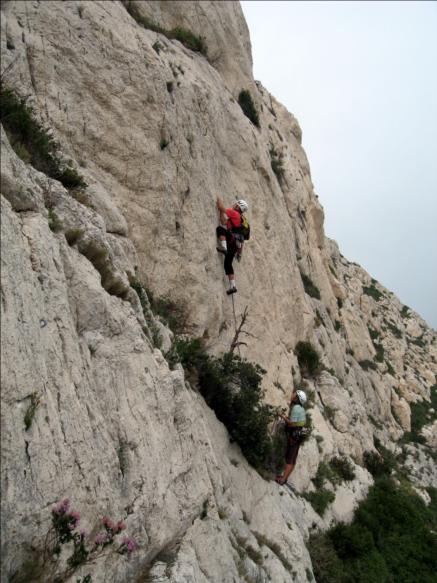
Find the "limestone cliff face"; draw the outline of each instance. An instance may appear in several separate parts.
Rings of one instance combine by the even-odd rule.
[[[374,435],[392,449],[410,425],[410,403],[430,400],[431,387],[436,383],[437,334],[356,264],[349,263],[323,232],[323,210],[315,194],[297,120],[252,76],[249,34],[238,2],[3,2],[1,40],[3,81],[25,96],[87,182],[86,196],[76,199],[63,186],[19,160],[2,129],[2,540],[4,561],[1,581],[8,581],[23,559],[24,545],[38,539],[48,524],[50,505],[68,494],[91,523],[104,513],[126,517],[129,531],[138,538],[142,550],[129,562],[110,560],[94,569],[94,580],[129,581],[242,581],[245,573],[262,581],[304,581],[312,568],[304,542],[311,526],[350,517],[357,500],[364,496],[372,478],[361,466],[364,451],[372,450]],[[348,487],[340,486],[323,522],[306,501],[263,480],[246,462],[201,397],[187,385],[181,368],[171,371],[160,350],[152,347],[150,330],[130,282],[136,276],[157,296],[168,296],[184,307],[189,334],[203,337],[215,355],[227,350],[234,332],[232,304],[226,295],[222,261],[215,251],[216,195],[231,203],[235,197],[247,199],[253,235],[237,268],[237,316],[248,306],[250,342],[243,355],[266,368],[265,387],[269,402],[283,405],[300,377],[295,348],[298,340],[310,341],[321,355],[325,370],[307,385],[314,398],[312,411],[315,433],[303,448],[293,480],[299,491],[310,487],[320,461],[338,453],[349,456],[356,466],[357,479]],[[167,30],[179,26],[206,37],[207,57],[138,24],[131,9]],[[409,463],[418,487],[436,484],[436,471],[425,446],[411,446]],[[249,89],[260,115],[260,129],[253,126],[236,102],[241,89]],[[248,555],[242,562],[238,547],[243,540],[266,557],[260,567]],[[34,393],[41,400],[30,428],[26,431],[22,420]],[[311,279],[320,291],[320,300],[306,293],[301,274]],[[272,169],[272,150],[284,168],[280,180]],[[172,551],[175,559],[171,568],[159,559],[161,551]],[[429,445],[436,447],[431,424],[423,430]],[[157,322],[168,349],[172,334]]]

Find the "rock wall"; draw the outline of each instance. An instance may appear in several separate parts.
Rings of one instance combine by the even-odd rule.
[[[431,388],[436,382],[437,335],[423,320],[357,265],[348,262],[323,232],[323,210],[315,194],[297,120],[252,76],[249,34],[238,2],[79,2],[3,2],[1,40],[3,81],[28,99],[38,117],[51,131],[88,185],[84,195],[76,196],[17,157],[2,129],[2,529],[3,581],[8,581],[25,556],[26,545],[38,539],[48,524],[50,505],[68,494],[91,523],[104,513],[123,516],[142,548],[130,562],[110,560],[95,568],[94,580],[241,581],[247,576],[276,581],[305,581],[312,568],[304,541],[311,527],[352,516],[354,505],[365,495],[372,478],[361,466],[364,452],[373,449],[375,435],[390,449],[411,425],[410,403],[430,400]],[[237,268],[237,316],[248,305],[250,340],[242,355],[266,368],[264,385],[269,403],[283,405],[301,377],[294,349],[299,340],[311,341],[321,356],[325,371],[306,383],[312,398],[313,437],[304,445],[293,480],[298,491],[310,489],[320,461],[337,454],[351,457],[358,476],[350,486],[341,485],[323,521],[303,499],[264,480],[250,468],[202,398],[187,385],[181,368],[171,371],[161,351],[152,346],[151,323],[145,321],[137,295],[128,285],[136,277],[157,296],[169,296],[184,308],[188,333],[203,337],[212,353],[227,351],[234,332],[232,304],[226,295],[222,261],[215,251],[216,195],[230,204],[235,197],[247,199],[253,235]],[[205,37],[207,57],[138,24],[132,10],[166,29],[181,26]],[[426,445],[412,447],[410,461],[418,487],[437,483]],[[250,89],[260,115],[260,129],[251,124],[237,103],[240,89]],[[40,401],[29,430],[22,421],[34,394]],[[320,299],[306,293],[301,273],[319,289]],[[247,553],[247,545],[263,554],[261,566]],[[272,150],[283,167],[280,178],[272,167]],[[172,335],[156,321],[167,346]],[[431,446],[434,435],[429,425],[423,433]],[[172,566],[160,559],[171,551]]]

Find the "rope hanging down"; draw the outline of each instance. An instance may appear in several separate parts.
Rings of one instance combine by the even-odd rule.
[[[239,355],[241,359],[240,343],[237,343],[237,340],[239,332],[237,328],[237,321],[236,317],[235,308],[234,295],[232,295],[232,302],[233,310],[234,322],[235,334],[234,339],[231,346],[231,353],[234,349],[236,345],[237,346]],[[244,322],[244,319],[241,324],[240,328],[241,330],[241,327]],[[246,307],[245,312],[246,314],[247,308],[247,307]]]

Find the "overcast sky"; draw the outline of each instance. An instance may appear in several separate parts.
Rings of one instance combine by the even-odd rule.
[[[296,116],[303,130],[303,145],[309,159],[315,190],[325,210],[325,233],[339,243],[340,249],[347,259],[358,262],[375,278],[397,295],[401,301],[417,311],[433,328],[437,330],[437,2],[398,2],[258,1],[241,2],[251,36],[255,77]]]

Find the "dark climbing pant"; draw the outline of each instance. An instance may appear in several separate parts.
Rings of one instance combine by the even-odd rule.
[[[232,263],[234,258],[237,251],[235,239],[232,233],[227,229],[219,225],[216,230],[217,237],[222,236],[226,236],[227,246],[228,250],[224,260],[224,268],[226,275],[230,275],[234,274]]]
[[[285,457],[286,464],[291,464],[295,465],[296,463],[300,445],[300,439],[295,439],[289,436],[287,440],[287,446],[286,450]]]

